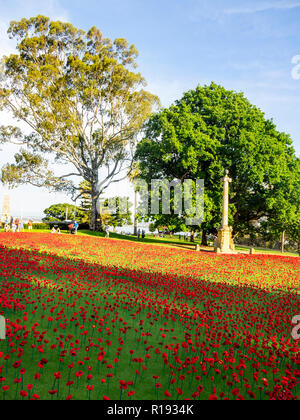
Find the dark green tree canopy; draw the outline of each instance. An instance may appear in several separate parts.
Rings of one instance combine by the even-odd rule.
[[[26,123],[31,130],[30,134],[23,133],[19,126],[0,127],[0,144],[9,141],[20,144],[23,148],[17,156],[15,164],[6,166],[2,172],[2,181],[10,186],[26,183],[70,192],[75,199],[88,192],[92,199],[92,226],[96,228],[98,217],[98,199],[111,183],[127,176],[132,160],[132,151],[138,132],[151,113],[154,105],[158,103],[158,99],[144,89],[146,81],[136,69],[137,49],[123,38],[112,40],[104,38],[100,30],[94,27],[87,32],[76,28],[69,23],[55,22],[44,16],[38,16],[11,23],[8,33],[17,43],[17,52],[3,59],[3,71],[0,78],[0,109],[8,110],[15,119]],[[62,176],[56,176],[48,164],[49,159],[54,159],[56,163],[68,164],[73,168]],[[91,187],[89,191],[82,191],[79,184],[84,179]],[[40,168],[40,176],[35,175]]]
[[[80,208],[73,205],[64,203],[65,204],[55,204],[44,210],[44,214],[47,216],[43,218],[44,223],[45,222],[55,221],[76,220],[82,222],[85,217],[85,211]]]
[[[222,187],[221,179],[224,175],[224,170],[229,169],[233,182],[231,188],[230,211],[230,222],[234,227],[235,234],[248,232],[255,228],[253,222],[265,217],[274,218],[277,212],[290,209],[292,204],[290,197],[293,191],[299,187],[298,164],[290,136],[277,130],[275,125],[271,120],[267,120],[263,112],[248,101],[243,94],[234,92],[212,83],[210,86],[198,87],[194,90],[188,92],[172,106],[154,115],[145,126],[145,138],[138,145],[135,158],[139,161],[142,177],[147,180],[164,178],[181,180],[202,178],[205,182],[205,221],[202,226],[205,232],[215,233],[221,221]],[[288,210],[289,217],[299,218],[300,215]],[[167,225],[164,215],[162,222]],[[174,215],[173,219],[170,224],[174,224]],[[287,199],[282,201],[283,195]],[[286,190],[290,191],[287,197]]]
[[[287,172],[283,177],[281,183],[276,185],[273,191],[273,194],[268,196],[268,205],[270,209],[269,217],[262,224],[262,233],[266,236],[272,238],[279,238],[281,233],[284,231],[289,240],[300,244],[300,163],[300,159],[297,158],[292,172]]]

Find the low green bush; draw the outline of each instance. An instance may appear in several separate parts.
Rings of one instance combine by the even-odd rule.
[[[33,229],[36,230],[50,230],[49,225],[44,223],[34,223],[33,225]],[[26,230],[28,230],[28,224],[24,224],[25,231]]]

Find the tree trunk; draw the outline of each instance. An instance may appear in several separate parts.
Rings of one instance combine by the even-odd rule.
[[[137,210],[137,204],[138,198],[137,193],[138,195],[137,191],[135,191],[135,195],[134,210],[134,236],[137,236],[138,229],[138,225]]]
[[[104,230],[103,228],[103,224],[100,212],[99,199],[98,194],[95,188],[92,188],[92,200],[91,219],[91,230],[94,231],[98,231],[102,232]]]
[[[281,248],[281,252],[284,253],[285,247],[285,231],[282,232]]]
[[[192,230],[190,239],[193,244],[195,241],[195,232],[193,231]]]
[[[203,229],[202,232],[202,240],[201,245],[204,246],[208,246],[207,237],[207,233],[205,229]]]

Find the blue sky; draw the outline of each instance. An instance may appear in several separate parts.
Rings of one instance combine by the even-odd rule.
[[[0,0],[0,55],[9,52],[13,46],[7,41],[5,30],[10,20],[31,16],[41,13],[56,19],[68,20],[76,26],[87,30],[94,25],[98,26],[106,37],[124,37],[136,45],[140,53],[138,61],[139,69],[148,81],[148,89],[160,96],[163,105],[167,106],[182,95],[184,91],[195,88],[199,84],[205,84],[214,81],[230,89],[244,92],[250,101],[261,108],[269,118],[273,118],[279,129],[290,134],[294,142],[298,157],[300,153],[300,78],[291,77],[299,56],[292,65],[292,58],[300,54],[300,1],[294,0],[243,0],[112,0],[108,1],[98,0],[46,0],[42,2],[33,0]],[[25,214],[31,213],[38,214],[49,204],[64,200],[65,197],[55,195],[29,187],[22,187],[10,193],[14,213],[22,208]],[[0,166],[12,158],[12,148],[0,152]],[[4,124],[7,117],[1,113],[0,124]],[[1,187],[0,194],[0,207],[4,191]],[[110,194],[118,193],[118,188]],[[300,75],[300,70],[293,73]],[[35,203],[34,210],[31,202]]]

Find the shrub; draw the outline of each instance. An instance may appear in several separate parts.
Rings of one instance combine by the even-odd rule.
[[[36,230],[47,230],[49,229],[49,225],[45,223],[34,223],[33,225],[33,229]],[[27,231],[28,229],[28,224],[24,224],[24,227]]]

